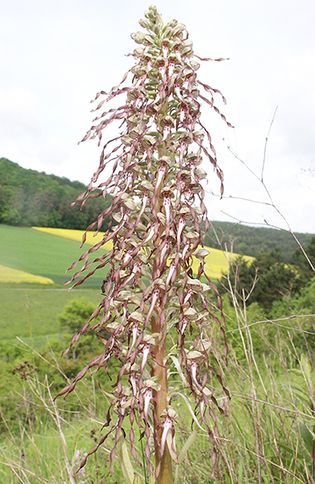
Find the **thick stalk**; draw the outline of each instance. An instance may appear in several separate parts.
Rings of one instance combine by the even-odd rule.
[[[156,484],[173,484],[172,459],[166,442],[164,454],[161,457],[161,439],[163,431],[163,413],[168,407],[168,391],[167,370],[165,358],[166,350],[165,306],[167,298],[161,295],[160,300],[161,307],[159,314],[155,313],[152,318],[152,332],[160,335],[160,338],[157,338],[157,342],[153,349],[153,358],[154,364],[152,370],[152,374],[156,379],[159,389],[154,392],[154,434],[155,460],[156,468],[160,468],[159,474],[156,479]],[[156,194],[157,200],[156,210],[159,212],[162,205],[161,186]],[[160,276],[156,258],[153,265],[153,279]],[[159,147],[159,158],[167,154],[166,146]],[[167,111],[168,103],[164,101],[161,111]],[[160,241],[163,230],[161,226],[157,239]],[[158,125],[163,140],[164,134],[162,126]]]
[[[153,350],[154,365],[152,374],[156,379],[160,389],[155,391],[154,400],[154,434],[155,456],[156,467],[160,466],[160,471],[156,481],[157,484],[170,484],[173,482],[172,471],[172,462],[167,443],[162,458],[160,456],[162,431],[163,431],[162,425],[163,417],[161,419],[162,412],[168,408],[168,393],[167,370],[165,363],[166,345],[164,336],[163,339],[160,343],[157,343]],[[161,327],[160,321],[155,317],[152,322],[152,329],[154,333],[162,334],[164,328]]]

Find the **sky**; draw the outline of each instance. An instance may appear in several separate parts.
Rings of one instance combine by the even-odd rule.
[[[315,30],[313,26],[315,15],[315,2],[311,0],[219,0],[156,0],[156,5],[166,21],[175,18],[186,25],[196,53],[205,57],[228,57],[230,61],[204,64],[199,71],[201,80],[223,91],[229,103],[222,109],[235,128],[229,128],[205,106],[202,119],[212,134],[225,180],[225,199],[218,199],[219,184],[210,166],[206,200],[210,219],[270,225],[299,232],[315,232]],[[129,34],[141,29],[137,22],[151,3],[144,0],[52,0],[0,0],[0,157],[5,157],[25,167],[88,183],[98,163],[99,149],[91,141],[77,145],[92,122],[90,101],[99,90],[108,90],[119,83],[125,71],[131,67],[133,59],[125,55],[136,47]],[[263,174],[264,186],[259,180],[262,170],[265,141],[275,110],[276,114],[268,138]]]

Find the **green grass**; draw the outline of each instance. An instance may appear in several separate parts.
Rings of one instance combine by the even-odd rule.
[[[301,435],[301,424],[311,428],[314,422],[304,374],[297,368],[293,374],[285,367],[278,376],[273,370],[262,366],[261,378],[265,386],[264,390],[256,374],[252,380],[250,369],[244,365],[242,369],[232,365],[227,383],[232,395],[229,417],[218,417],[220,432],[223,439],[218,442],[221,459],[214,476],[211,459],[212,445],[208,435],[194,427],[195,437],[182,457],[182,450],[192,433],[190,413],[182,399],[175,399],[172,404],[177,413],[177,447],[181,460],[179,468],[174,463],[174,471],[177,476],[177,483],[189,484],[253,483],[284,483],[313,482],[310,478],[311,461],[310,452]],[[64,402],[57,400],[62,431],[65,437],[65,444],[55,422],[57,409],[49,397],[47,383],[40,383],[37,379],[26,381],[22,398],[29,406],[29,413],[32,417],[31,422],[21,427],[20,433],[6,434],[0,444],[0,482],[16,483],[15,478],[18,474],[24,482],[68,482],[65,458],[66,453],[71,469],[76,470],[81,457],[95,444],[93,436],[98,440],[105,430],[101,428],[105,411],[107,399],[99,393],[96,387],[84,381],[77,392],[72,393],[71,402],[79,402],[80,411],[73,411],[68,400]],[[84,471],[83,482],[94,484],[101,482],[116,483],[127,482],[122,475],[121,455],[118,450],[113,475],[109,475],[109,450],[112,444],[110,439],[88,461]],[[146,484],[143,478],[144,473],[141,467],[141,446],[137,437],[136,444],[140,453],[138,462],[133,461],[133,466],[139,477],[138,484]],[[128,435],[129,424],[123,427]],[[103,405],[98,405],[102,399]]]
[[[63,310],[64,306],[74,299],[83,298],[90,301],[96,305],[100,299],[100,290],[92,289],[75,289],[71,291],[63,289],[44,288],[2,287],[0,289],[1,296],[0,329],[2,339],[12,339],[17,337],[36,338],[59,333],[61,329],[58,320],[58,316]]]
[[[31,228],[17,227],[0,225],[0,264],[30,273],[50,278],[57,284],[63,284],[70,278],[66,274],[66,270],[72,262],[78,258],[82,251],[78,242],[46,233],[42,233]],[[100,285],[101,277],[100,275],[85,283],[91,285]]]
[[[73,473],[77,470],[79,463],[83,456],[95,443],[91,437],[92,422],[86,418],[63,425],[63,430],[66,441],[66,448],[64,447],[61,436],[58,430],[45,422],[43,426],[38,426],[31,432],[25,432],[20,441],[18,437],[14,439],[8,438],[0,444],[0,454],[2,462],[0,462],[0,483],[15,483],[13,469],[24,482],[36,483],[40,482],[53,483],[64,483],[69,482],[65,461],[65,450]],[[115,466],[115,475],[109,475],[108,453],[101,449],[99,453],[92,459],[96,466],[90,465],[85,468],[77,482],[87,482],[91,483],[104,482],[113,483],[124,482],[119,466]],[[21,463],[21,447],[24,456]]]

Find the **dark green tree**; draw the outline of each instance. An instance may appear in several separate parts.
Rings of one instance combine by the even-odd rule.
[[[315,276],[315,273],[309,262],[301,251],[302,250],[297,250],[294,255],[294,263],[298,266],[301,273],[301,278],[303,282],[303,285],[307,284],[310,279]],[[315,266],[315,235],[306,247],[306,252],[314,268]]]
[[[93,312],[94,310],[94,305],[88,301],[84,299],[76,299],[71,301],[65,308],[63,312],[59,316],[59,321],[61,325],[61,329],[68,331],[71,333],[78,331],[85,323]]]
[[[230,278],[234,292],[239,301],[246,299],[248,303],[257,302],[266,310],[270,312],[273,302],[297,293],[303,284],[300,272],[296,266],[282,262],[279,250],[267,253],[263,253],[257,256],[255,260],[250,264],[242,257],[237,259],[230,264],[229,273]]]

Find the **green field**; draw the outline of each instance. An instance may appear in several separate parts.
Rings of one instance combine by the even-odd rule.
[[[68,239],[37,231],[31,228],[25,228],[0,225],[0,264],[30,273],[50,278],[57,284],[62,285],[67,281],[68,277],[66,270],[72,262],[78,258],[82,251],[78,242]],[[85,283],[89,285],[96,285],[100,286],[102,276],[96,276]]]
[[[24,272],[32,276],[41,276],[50,279],[56,284],[63,285],[71,276],[66,273],[66,269],[89,246],[101,240],[101,233],[95,239],[90,232],[87,238],[87,243],[82,250],[79,245],[84,231],[76,230],[41,228],[29,228],[0,225],[0,265],[4,266],[3,273],[7,267],[7,273],[13,269]],[[205,259],[206,264],[205,268],[208,275],[213,279],[218,279],[228,270],[229,262],[239,255],[217,249],[206,247],[210,252]],[[106,273],[106,268],[86,281],[85,285],[99,287]],[[199,262],[194,257],[192,270],[197,271]],[[5,274],[0,279],[1,284],[5,279]],[[245,257],[248,261],[252,261],[252,257]],[[107,244],[105,250],[109,250],[110,244]]]
[[[30,275],[46,277],[53,281],[54,285],[40,285],[35,283],[0,283],[1,310],[0,315],[0,327],[2,339],[7,340],[18,337],[30,339],[37,347],[46,337],[59,334],[62,329],[58,320],[58,316],[72,299],[84,298],[96,305],[100,299],[100,287],[104,272],[100,275],[92,277],[84,284],[83,289],[79,288],[71,291],[65,288],[64,284],[70,276],[66,272],[66,268],[83,253],[80,247],[80,240],[83,232],[76,230],[50,229],[39,229],[9,226],[0,224],[0,262],[3,274],[1,281],[5,280],[6,273],[5,268],[21,271]],[[213,274],[219,274],[223,267],[227,266],[227,258],[225,253],[214,248],[208,257]],[[88,242],[93,243],[94,239],[90,238]]]
[[[0,264],[21,271],[50,278],[56,285],[50,286],[35,284],[21,284],[15,283],[0,284],[0,298],[1,302],[0,321],[0,328],[2,340],[9,340],[18,337],[30,340],[37,346],[47,335],[52,336],[60,333],[61,329],[57,317],[71,300],[84,298],[96,305],[100,298],[100,291],[101,277],[96,277],[87,282],[87,288],[80,288],[70,291],[63,286],[67,278],[66,269],[80,254],[81,250],[78,242],[46,233],[42,233],[31,228],[25,228],[0,225]]]
[[[18,337],[27,338],[41,337],[45,335],[51,335],[59,333],[62,329],[58,320],[58,316],[63,310],[66,304],[75,299],[84,299],[91,302],[96,306],[100,299],[100,291],[96,289],[75,289],[71,291],[59,288],[40,288],[18,287],[0,287],[1,301],[0,326],[1,338],[6,340]]]

